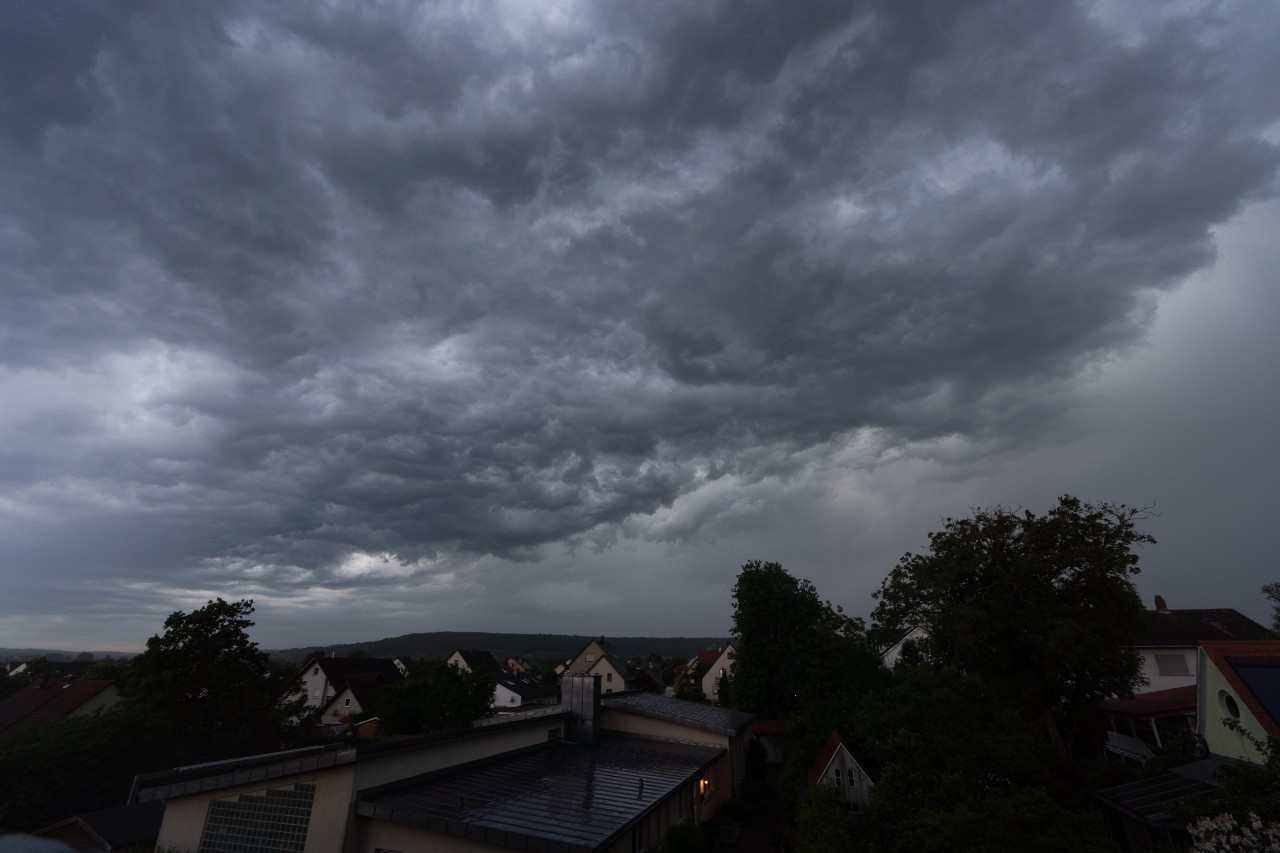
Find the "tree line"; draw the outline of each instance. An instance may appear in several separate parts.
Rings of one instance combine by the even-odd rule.
[[[1128,780],[1130,769],[1102,759],[1103,718],[1094,710],[1105,697],[1130,695],[1142,682],[1140,657],[1131,646],[1146,613],[1132,579],[1139,571],[1138,547],[1155,541],[1137,528],[1143,509],[1113,504],[1089,504],[1065,495],[1045,515],[996,507],[946,521],[923,554],[906,553],[882,583],[869,626],[822,599],[811,582],[793,576],[777,563],[750,561],[743,566],[733,590],[733,621],[738,643],[730,687],[733,707],[787,722],[791,745],[777,785],[784,807],[796,820],[797,846],[803,853],[856,849],[887,851],[1013,850],[1064,851],[1116,850],[1091,799],[1092,791]],[[805,786],[805,772],[835,729],[874,780],[870,805],[851,823],[829,788]],[[1267,767],[1242,769],[1236,802],[1241,822],[1271,798],[1263,817],[1280,820],[1280,749]],[[915,628],[892,671],[881,665],[880,653]],[[1279,583],[1264,591],[1276,605],[1280,629]]]

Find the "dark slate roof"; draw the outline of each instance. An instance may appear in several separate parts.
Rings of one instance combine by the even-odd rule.
[[[356,750],[345,744],[322,745],[205,763],[135,776],[130,802],[151,802],[254,782],[266,781],[354,762],[356,758]]]
[[[496,681],[520,696],[523,701],[534,701],[540,699],[548,699],[559,696],[559,690],[530,676],[504,672],[494,677]]]
[[[495,675],[502,672],[502,668],[490,652],[484,650],[470,649],[460,649],[455,652],[462,658],[473,672],[481,672]]]
[[[26,686],[0,703],[0,737],[6,737],[32,726],[58,719],[69,714],[113,685],[113,681],[79,679],[65,682],[51,680]]]
[[[1269,630],[1231,608],[1212,609],[1148,610],[1145,617],[1145,626],[1131,645],[1135,647],[1193,647],[1202,641],[1245,640],[1265,640],[1273,638]]]
[[[603,707],[628,712],[690,726],[699,729],[733,736],[745,730],[754,719],[754,715],[719,707],[642,692],[608,695],[601,699]]]
[[[694,780],[724,752],[722,748],[606,733],[595,746],[557,741],[524,752],[465,767],[448,769],[406,784],[391,785],[360,794],[356,809],[360,815],[514,848],[579,853],[603,849],[678,788]]]
[[[1212,780],[1214,771],[1221,761],[1209,757],[1156,776],[1098,791],[1094,797],[1151,827],[1163,829],[1182,829],[1184,824],[1175,817],[1176,804],[1189,797],[1214,793],[1222,787]]]
[[[339,690],[345,685],[352,682],[372,683],[377,681],[393,683],[403,679],[404,674],[392,659],[372,658],[326,658],[312,659],[303,669],[304,673],[308,667],[319,666],[335,689]]]
[[[165,807],[162,802],[154,801],[83,813],[41,830],[36,834],[45,835],[70,824],[75,824],[91,836],[95,837],[109,849],[114,849],[129,845],[139,845],[154,841],[158,836],[163,818]]]

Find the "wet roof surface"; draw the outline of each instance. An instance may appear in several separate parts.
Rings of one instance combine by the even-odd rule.
[[[736,734],[745,730],[755,718],[754,715],[715,706],[638,692],[602,697],[602,706],[687,725],[704,730],[728,734]]]
[[[692,781],[723,752],[721,748],[607,733],[596,746],[559,741],[549,742],[542,748],[467,768],[449,770],[412,784],[393,786],[361,795],[356,810],[362,815],[522,849],[580,851],[599,850],[682,785]]]

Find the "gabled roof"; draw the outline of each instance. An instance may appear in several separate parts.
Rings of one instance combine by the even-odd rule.
[[[680,724],[707,731],[734,736],[746,730],[755,716],[740,711],[643,692],[622,693],[603,696],[601,702],[603,708],[614,709]]]
[[[26,686],[0,703],[0,737],[5,737],[32,726],[58,719],[71,713],[109,688],[113,688],[114,681],[77,679],[70,681],[47,681]]]
[[[512,691],[524,701],[531,701],[539,699],[548,699],[559,694],[558,690],[530,676],[508,672],[504,672],[496,676],[495,682]]]
[[[1269,630],[1232,608],[1210,609],[1151,610],[1146,611],[1144,628],[1132,642],[1133,647],[1195,647],[1200,641],[1226,641],[1267,640],[1273,637]]]
[[[308,662],[303,668],[303,673],[309,667],[318,666],[333,686],[338,689],[351,682],[371,683],[380,681],[394,683],[404,678],[404,674],[395,660],[382,658],[341,658],[319,657]]]
[[[1280,640],[1247,642],[1204,642],[1201,646],[1260,724],[1269,735],[1280,736]]]
[[[471,649],[458,649],[453,654],[460,656],[472,672],[480,672],[494,674],[503,672],[503,670],[491,653],[485,650]]]
[[[818,784],[825,774],[827,769],[838,754],[842,751],[849,756],[849,760],[861,770],[861,767],[848,749],[837,730],[833,732],[810,768],[807,777],[807,784],[812,785]]]
[[[463,768],[451,768],[405,784],[395,784],[361,794],[355,808],[359,815],[519,849],[581,853],[606,849],[681,786],[691,783],[724,752],[724,748],[606,733],[595,746],[558,741]]]

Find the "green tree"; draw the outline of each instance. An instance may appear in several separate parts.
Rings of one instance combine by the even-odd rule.
[[[145,652],[135,658],[128,669],[124,684],[131,706],[148,717],[200,737],[210,751],[231,755],[238,751],[279,749],[305,701],[295,688],[293,667],[275,666],[246,633],[255,623],[249,618],[254,609],[252,600],[229,602],[219,598],[188,614],[178,611],[166,618],[162,633],[149,638]]]
[[[1265,597],[1269,599],[1273,608],[1273,619],[1272,630],[1273,634],[1280,636],[1280,582],[1273,582],[1263,586],[1262,591]]]
[[[1058,735],[1062,726],[1082,725],[1088,710],[1105,697],[1129,695],[1141,681],[1139,656],[1127,646],[1142,624],[1144,609],[1131,579],[1139,570],[1135,546],[1155,541],[1134,526],[1142,510],[1114,504],[1089,505],[1066,495],[1045,515],[995,508],[976,511],[970,519],[947,519],[943,530],[929,534],[929,553],[905,555],[876,594],[879,602],[873,614],[874,628],[882,638],[917,625],[928,630],[921,649],[929,663],[982,677],[995,702],[1019,709],[1025,716],[1043,719],[1059,750],[1070,746]]]
[[[779,718],[801,709],[818,670],[830,662],[823,658],[834,638],[861,634],[861,624],[819,597],[816,589],[810,581],[793,577],[778,563],[753,560],[743,565],[733,589],[733,630],[737,638],[733,674],[733,706],[765,718]]]
[[[413,735],[464,728],[489,713],[495,684],[487,673],[465,671],[441,661],[426,661],[409,663],[410,676],[403,681],[386,687],[374,697],[372,713],[379,718],[379,733],[390,735]]]
[[[853,840],[849,818],[842,805],[835,790],[827,785],[813,785],[806,788],[800,793],[795,816],[795,849],[800,853],[845,853],[853,848]]]

